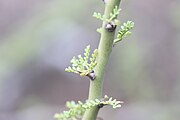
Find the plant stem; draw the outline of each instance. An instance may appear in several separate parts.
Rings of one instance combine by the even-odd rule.
[[[104,21],[103,20],[102,29],[103,27],[101,34],[100,42],[98,48],[98,54],[97,63],[98,63],[95,69],[96,77],[96,79],[92,81],[91,79],[90,83],[89,92],[89,98],[87,99],[91,100],[98,99],[102,98],[102,94],[103,82],[105,70],[107,64],[109,59],[110,54],[112,50],[113,43],[115,31],[111,32],[109,32],[106,30],[105,29],[105,25],[108,23]],[[106,0],[105,7],[104,16],[105,14],[106,18],[109,18],[110,13],[112,12],[115,7],[115,6],[119,6],[121,0]],[[97,115],[99,110],[98,106],[95,107],[91,109],[86,111],[84,115],[82,120],[96,120]]]

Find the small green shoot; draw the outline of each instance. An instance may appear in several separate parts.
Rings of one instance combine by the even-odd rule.
[[[134,22],[130,21],[125,22],[127,23],[123,23],[123,25],[122,25],[120,30],[118,31],[117,38],[114,40],[113,45],[115,45],[124,38],[129,37],[127,36],[131,35],[130,29],[131,30],[134,26]]]
[[[117,6],[115,6],[115,9],[114,7],[112,14],[111,12],[109,16],[101,15],[101,13],[95,12],[94,11],[93,17],[94,17],[103,21],[110,22],[117,18],[117,17],[119,14],[121,10],[120,8],[119,10]]]
[[[71,63],[72,66],[67,67],[65,70],[67,72],[71,72],[79,74],[82,76],[86,76],[93,71],[93,70],[97,64],[96,58],[97,56],[97,50],[96,48],[91,56],[90,58],[90,45],[88,45],[85,49],[84,57],[83,57],[80,55],[78,55],[78,58],[74,57],[72,58]]]
[[[112,106],[114,109],[117,108],[121,107],[122,101],[117,101],[115,98],[114,100],[111,96],[110,98],[106,95],[105,94],[104,98],[100,99],[101,100],[97,99],[93,100],[88,100],[84,103],[83,103],[80,101],[78,101],[78,103],[73,102],[75,101],[67,102],[66,103],[66,107],[70,109],[69,110],[59,114],[60,113],[57,113],[53,116],[58,120],[77,120],[78,118],[80,119],[84,114],[86,110],[90,109],[95,106],[99,106],[104,107],[102,106],[108,105]]]

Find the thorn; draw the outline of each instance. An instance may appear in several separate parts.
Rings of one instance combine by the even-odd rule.
[[[115,43],[113,43],[112,47],[115,47]]]

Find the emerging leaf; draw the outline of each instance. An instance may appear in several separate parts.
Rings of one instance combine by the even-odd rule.
[[[88,45],[85,49],[84,57],[83,57],[80,55],[79,54],[77,58],[75,57],[72,58],[71,63],[72,67],[70,66],[65,69],[66,72],[73,72],[81,75],[82,76],[88,76],[89,73],[91,73],[97,64],[96,58],[97,56],[97,51],[98,53],[97,49],[95,49],[90,58],[90,45]]]
[[[123,25],[122,25],[120,30],[118,32],[117,37],[114,41],[113,44],[115,45],[116,44],[124,38],[129,37],[127,36],[131,35],[130,29],[131,30],[134,26],[134,22],[130,21],[125,22],[127,23],[123,23]]]
[[[114,108],[116,108],[121,107],[121,103],[124,103],[121,101],[117,101],[115,98],[114,100],[111,96],[110,98],[106,95],[105,97],[99,100],[100,99],[90,100],[89,100],[84,103],[83,103],[80,101],[78,101],[78,103],[73,102],[75,101],[67,102],[66,105],[70,110],[68,111],[64,111],[64,112],[59,114],[57,113],[53,116],[58,120],[74,120],[82,117],[86,110],[90,109],[95,106],[99,106],[99,108],[101,108],[106,105],[109,105],[113,107]]]

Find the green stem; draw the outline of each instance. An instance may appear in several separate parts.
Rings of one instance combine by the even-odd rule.
[[[106,30],[105,29],[105,25],[108,23],[104,21],[103,20],[102,29],[103,27],[101,34],[100,42],[98,48],[98,54],[97,63],[98,63],[95,69],[96,77],[96,79],[92,81],[90,81],[89,94],[89,100],[93,100],[97,98],[99,99],[102,98],[102,94],[103,82],[105,70],[107,64],[109,59],[110,54],[112,50],[113,43],[115,31],[113,32],[109,32]],[[110,13],[112,12],[115,7],[115,6],[119,6],[121,0],[106,0],[105,7],[104,15],[107,17],[105,18],[109,18]],[[82,120],[96,120],[97,115],[99,110],[98,106],[86,111],[84,115]]]

